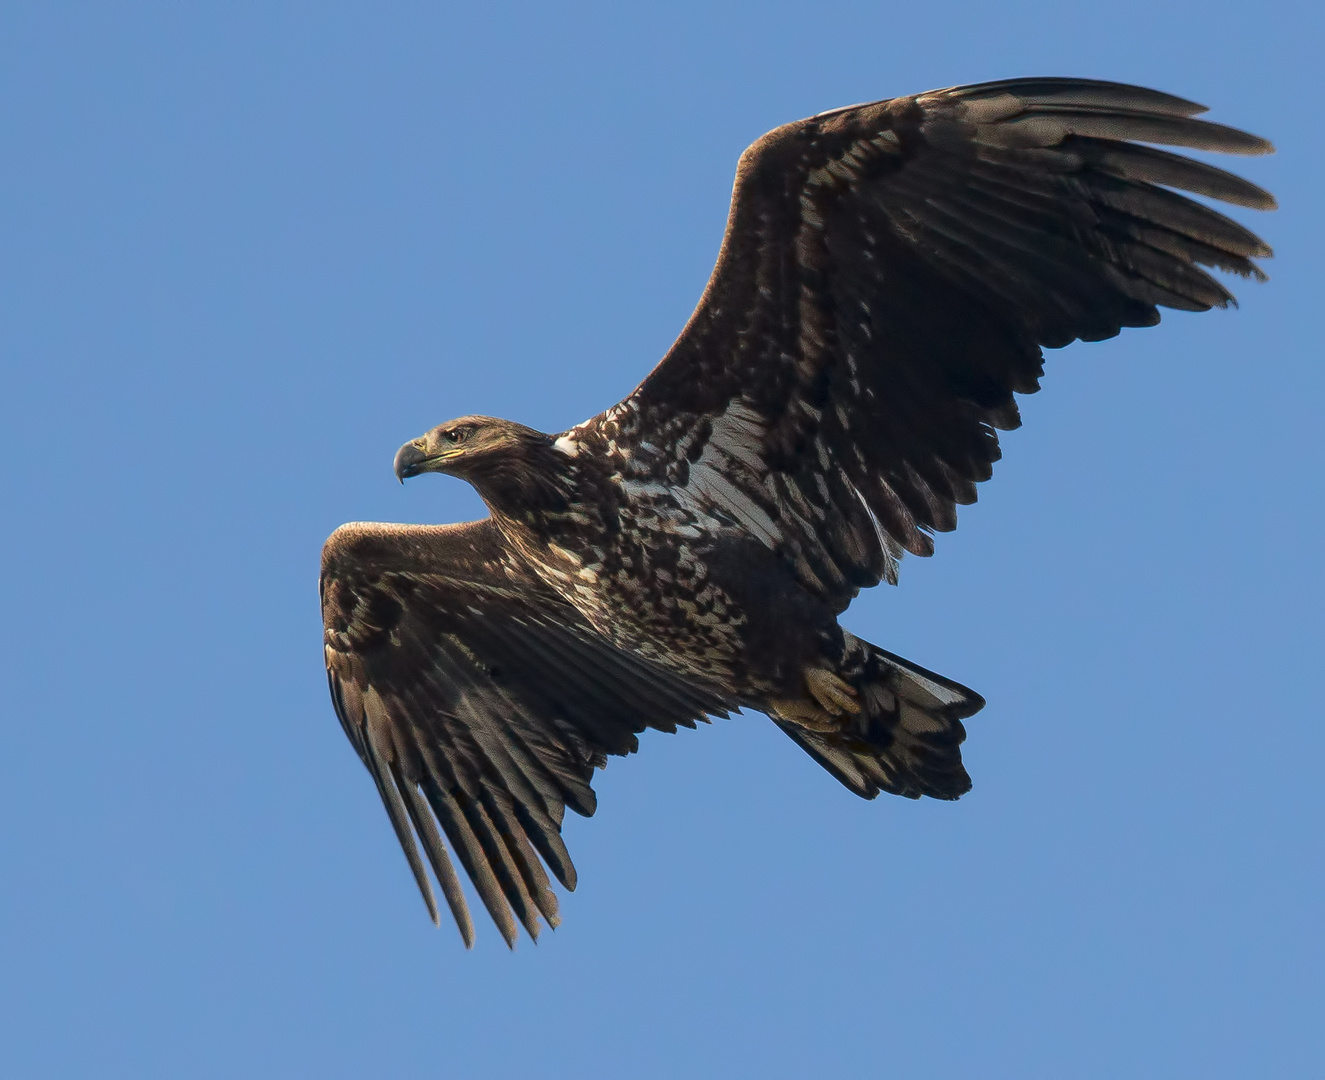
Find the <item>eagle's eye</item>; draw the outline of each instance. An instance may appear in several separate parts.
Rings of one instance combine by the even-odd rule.
[[[449,429],[443,432],[443,438],[448,442],[452,444],[458,444],[464,440],[464,431],[461,429]]]

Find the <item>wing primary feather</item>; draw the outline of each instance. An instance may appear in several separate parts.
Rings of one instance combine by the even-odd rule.
[[[462,887],[438,831],[431,809],[414,783],[403,781],[397,775],[396,784],[405,795],[407,808],[416,834],[422,843],[466,947],[472,949],[475,939],[475,930]]]
[[[532,939],[537,940],[541,928],[533,901],[508,849],[487,812],[481,797],[479,801],[471,799],[458,800],[461,809],[483,851],[485,858],[505,899]],[[514,949],[514,936],[507,943]]]
[[[487,814],[505,845],[507,854],[518,872],[526,893],[540,911],[550,927],[555,928],[560,922],[559,905],[546,873],[514,811],[512,803],[495,792],[485,791],[483,801]]]
[[[1256,185],[1236,175],[1208,164],[1148,146],[1076,136],[1065,147],[1098,170],[1123,180],[1158,184],[1258,210],[1274,210],[1278,205],[1273,195]]]
[[[1177,258],[1185,263],[1216,267],[1229,272],[1259,280],[1265,280],[1266,276],[1260,268],[1241,256],[1231,255],[1223,249],[1157,226],[1148,226],[1132,223],[1127,228],[1127,232],[1146,246]],[[1221,291],[1220,304],[1235,303],[1234,297],[1217,280],[1210,278]]]
[[[564,888],[573,892],[577,884],[577,872],[558,829],[554,826],[546,827],[535,821],[528,807],[516,802],[514,811],[532,843]]]
[[[1072,135],[1122,142],[1129,141],[1179,146],[1206,151],[1250,155],[1271,154],[1274,146],[1264,139],[1230,127],[1205,121],[1157,113],[1116,109],[1093,109],[1048,105],[1029,110],[1017,117],[977,126],[976,140],[999,146],[1057,147]]]
[[[381,708],[380,700],[371,688],[364,696],[368,711],[366,746],[368,752],[370,769],[402,849],[434,925],[440,925],[440,920],[434,894],[411,828],[409,814],[397,785],[395,770],[379,748],[374,727],[374,708]]]
[[[532,902],[502,845],[496,839],[482,804],[492,794],[489,782],[483,779],[484,771],[480,765],[474,795],[469,794],[458,786],[451,792],[451,806],[460,811],[459,815],[444,815],[434,803],[434,811],[445,829],[450,823],[455,831],[447,829],[468,872],[509,947],[513,948],[517,934],[510,916],[511,908],[533,938],[537,940],[539,925],[532,909]],[[492,754],[493,742],[487,738],[482,717],[471,716],[467,727],[475,742],[475,748],[503,785],[510,780],[509,762],[505,771],[501,768],[503,754]],[[453,673],[462,678],[463,667]],[[436,762],[428,773],[436,774]],[[464,862],[467,854],[471,862]]]
[[[1248,229],[1214,210],[1166,189],[1100,176],[1092,179],[1090,186],[1092,200],[1116,210],[1220,248],[1233,255],[1261,258],[1269,257],[1272,253],[1268,245]]]
[[[448,792],[430,775],[425,774],[421,781],[421,786],[440,823],[456,849],[456,854],[508,947],[514,948],[518,932],[513,915],[484,850],[460,804],[460,800],[470,801],[464,792],[457,790],[454,796]]]
[[[1057,103],[1108,108],[1119,108],[1189,116],[1209,111],[1206,106],[1161,91],[1109,81],[1054,77],[1008,79],[969,85],[923,95],[922,99],[932,97],[943,97],[969,102],[1012,95],[1025,105],[1040,105]]]

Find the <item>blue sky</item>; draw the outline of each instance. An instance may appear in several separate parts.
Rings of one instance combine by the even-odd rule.
[[[6,4],[0,11],[0,401],[5,749],[0,759],[0,1073],[9,1076],[759,1076],[1315,1076],[1322,1059],[1320,416],[1320,14],[1289,3],[828,3],[614,5]],[[907,559],[900,587],[863,595],[843,621],[856,632],[980,691],[990,703],[968,726],[973,792],[957,804],[854,799],[757,715],[674,736],[653,735],[598,777],[599,815],[566,825],[581,880],[558,931],[511,954],[483,920],[474,952],[428,922],[369,778],[339,730],[325,692],[315,585],[319,544],[343,520],[452,521],[481,514],[462,482],[428,477],[400,488],[389,468],[398,444],[451,415],[483,411],[557,431],[620,399],[664,352],[698,298],[718,247],[736,155],[767,128],[832,106],[963,82],[1061,73],[1150,84],[1212,105],[1213,117],[1272,138],[1280,154],[1234,165],[1279,196],[1284,209],[1251,222],[1277,249],[1268,286],[1237,283],[1240,311],[1166,316],[1162,327],[1055,354],[993,481],[930,560]]]

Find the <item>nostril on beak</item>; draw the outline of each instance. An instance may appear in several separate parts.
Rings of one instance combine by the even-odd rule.
[[[420,448],[412,441],[403,445],[396,454],[393,465],[395,475],[402,484],[406,478],[416,475],[422,471],[420,467],[427,457]]]

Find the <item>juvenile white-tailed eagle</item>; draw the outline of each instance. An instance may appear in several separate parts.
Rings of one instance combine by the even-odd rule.
[[[559,918],[545,865],[568,890],[577,880],[560,832],[565,807],[593,814],[592,769],[634,750],[645,727],[666,731],[741,707],[762,711],[852,792],[956,799],[971,787],[960,756],[964,719],[984,705],[978,694],[853,636],[836,621],[859,590],[895,578],[901,553],[931,554],[933,532],[951,530],[1000,455],[996,432],[1019,426],[1015,394],[1037,390],[1043,350],[1159,322],[1158,306],[1202,311],[1234,300],[1201,266],[1263,279],[1253,260],[1271,252],[1253,233],[1174,189],[1263,210],[1275,206],[1270,194],[1227,172],[1141,143],[1245,154],[1270,152],[1264,139],[1193,118],[1203,107],[1148,88],[1042,77],[981,84],[837,109],[769,132],[741,155],[719,260],[697,309],[669,353],[628,399],[566,432],[551,436],[508,421],[469,415],[403,445],[394,461],[398,478],[443,471],[473,483],[492,513],[483,521],[433,527],[357,523],[337,529],[323,549],[321,589],[330,690],[341,724],[375,781],[434,922],[438,912],[420,846],[469,946],[474,930],[447,842],[508,943]]]

